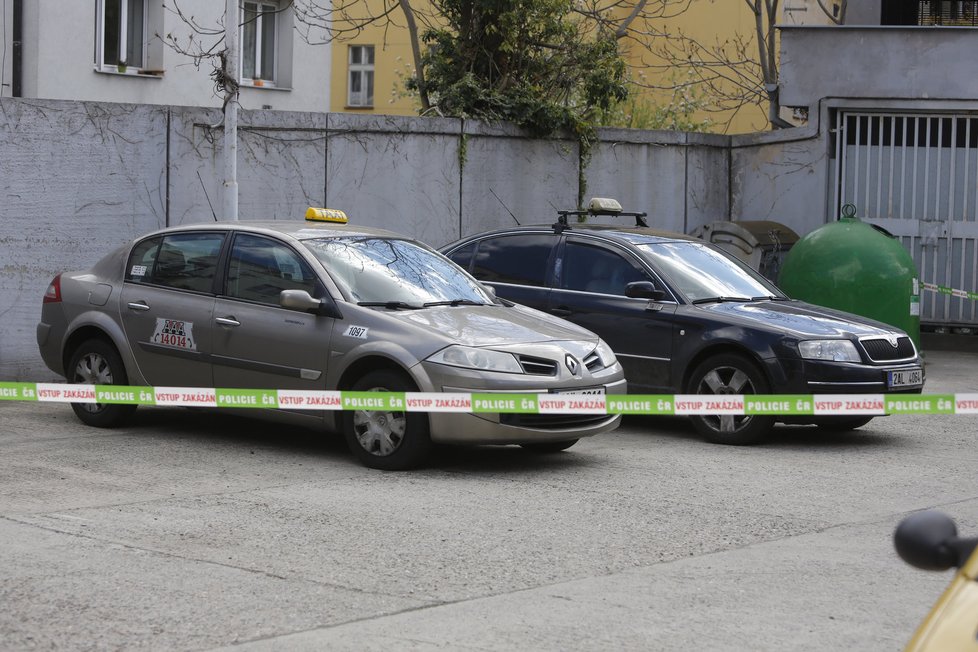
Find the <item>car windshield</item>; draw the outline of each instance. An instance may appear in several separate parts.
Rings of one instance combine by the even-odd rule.
[[[433,305],[485,305],[494,302],[481,285],[448,259],[417,243],[408,240],[373,237],[307,239],[302,243],[321,261],[350,300],[367,305],[379,305],[391,308],[418,308]]]
[[[696,242],[674,242],[647,243],[637,245],[671,283],[693,303],[703,303],[711,301],[745,301],[755,299],[787,299],[785,295],[773,285],[745,264],[718,249]]]

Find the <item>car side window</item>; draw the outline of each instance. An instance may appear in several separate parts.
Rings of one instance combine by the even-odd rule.
[[[281,291],[289,289],[305,290],[312,296],[317,296],[317,278],[310,267],[290,248],[285,244],[269,238],[247,234],[238,234],[234,240],[230,255],[226,293],[230,297],[269,304],[278,305]]]
[[[137,244],[131,252],[126,269],[125,281],[139,283],[150,282],[157,255],[162,238],[157,237],[145,240]]]
[[[458,265],[467,271],[470,269],[472,258],[476,248],[477,243],[474,242],[456,250],[450,254],[449,258]]]
[[[553,234],[515,234],[484,239],[480,242],[472,264],[471,272],[478,280],[532,286],[544,286],[546,281],[547,266],[557,239]]]
[[[224,237],[221,233],[181,233],[144,241],[136,245],[131,253],[126,272],[127,281],[201,292],[211,292],[218,258]]]
[[[624,296],[626,284],[637,281],[651,281],[650,276],[635,263],[620,254],[605,248],[569,240],[566,244],[564,252],[560,288],[606,294]]]

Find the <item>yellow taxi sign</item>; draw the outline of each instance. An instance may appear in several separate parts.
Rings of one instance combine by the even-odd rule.
[[[348,222],[348,217],[342,210],[325,208],[309,207],[305,214],[306,221],[317,221],[338,223],[345,224]]]

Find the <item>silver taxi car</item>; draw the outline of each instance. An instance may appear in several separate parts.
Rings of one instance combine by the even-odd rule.
[[[610,348],[593,333],[561,319],[502,300],[451,261],[420,242],[383,230],[349,225],[341,211],[309,209],[306,221],[231,222],[175,227],[153,232],[113,251],[88,270],[62,273],[53,279],[45,294],[36,338],[45,364],[70,382],[109,385],[307,390],[624,394],[627,390],[622,368]],[[541,452],[563,450],[582,438],[615,429],[621,416],[604,414],[508,414],[379,410],[295,412],[332,431],[342,432],[353,454],[369,468],[404,469],[423,463],[433,443],[472,444],[517,444]],[[136,408],[131,404],[72,403],[76,415],[86,424],[108,428],[121,422]]]

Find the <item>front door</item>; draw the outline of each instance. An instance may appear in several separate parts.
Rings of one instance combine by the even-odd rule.
[[[673,326],[677,304],[670,302],[657,302],[624,296],[626,284],[635,281],[655,281],[650,273],[637,261],[625,251],[606,245],[568,237],[558,267],[560,271],[550,298],[549,311],[596,333],[610,345],[623,365],[630,393],[671,393],[670,376]]]
[[[325,296],[325,290],[310,266],[287,244],[269,237],[239,233],[232,242],[224,291],[216,300],[214,315],[213,359],[215,387],[227,388],[324,390],[333,318],[284,308],[278,304],[281,290],[300,289],[315,297]]]

